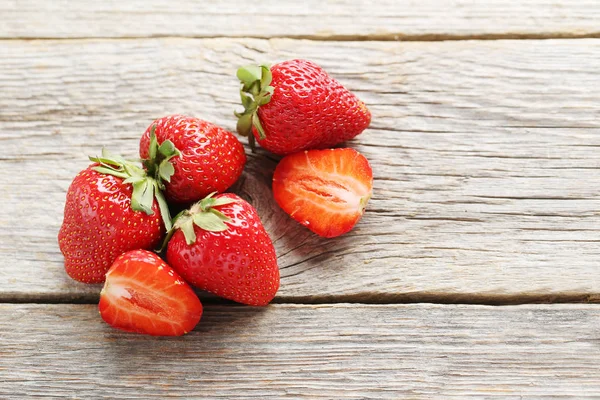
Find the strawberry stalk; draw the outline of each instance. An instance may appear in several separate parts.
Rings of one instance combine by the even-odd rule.
[[[252,130],[253,126],[257,131],[260,139],[265,139],[266,135],[257,113],[260,106],[268,104],[274,91],[274,87],[270,85],[272,81],[272,75],[269,66],[263,64],[259,66],[248,66],[238,69],[237,76],[242,85],[240,92],[241,101],[244,107],[244,111],[234,113],[238,120],[236,129],[240,135],[248,137],[250,146],[253,152],[255,151],[255,139]]]
[[[148,175],[146,171],[135,163],[127,160],[120,156],[110,154],[104,147],[102,150],[102,156],[89,157],[90,161],[100,164],[92,169],[101,173],[115,176],[123,179],[123,184],[131,184],[133,188],[131,200],[131,209],[138,212],[143,212],[149,215],[153,214],[152,206],[155,198],[157,201],[163,222],[168,232],[172,227],[172,223],[168,206],[165,198],[162,192],[161,182]]]

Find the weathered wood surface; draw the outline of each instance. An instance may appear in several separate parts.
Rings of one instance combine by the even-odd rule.
[[[208,306],[197,329],[184,338],[156,338],[119,332],[102,323],[94,305],[27,305],[1,304],[0,309],[0,397],[7,399],[39,397],[158,399],[171,398],[325,398],[346,399],[401,398],[422,399],[476,396],[482,398],[587,398],[600,394],[600,305],[538,305],[501,307],[440,305],[340,305],[322,306],[273,305],[263,310],[238,306]]]
[[[232,111],[237,105],[236,66],[250,62],[305,57],[316,60],[368,103],[373,113],[372,127],[349,144],[372,161],[375,177],[374,195],[363,219],[353,232],[333,240],[320,239],[288,218],[272,200],[269,181],[276,161],[263,152],[250,156],[244,176],[234,190],[254,203],[275,243],[283,278],[278,301],[453,301],[508,302],[566,300],[598,301],[600,289],[600,190],[598,174],[600,167],[600,107],[599,88],[600,40],[492,41],[421,43],[371,42],[336,43],[291,40],[213,39],[155,39],[151,40],[9,41],[0,46],[0,138],[2,145],[0,184],[0,261],[0,300],[96,300],[99,287],[76,284],[65,276],[56,237],[61,221],[65,193],[72,177],[87,165],[86,154],[97,154],[103,144],[135,157],[138,138],[152,119],[175,111],[203,117],[234,130]]]
[[[332,1],[312,0],[282,3],[276,0],[258,1],[251,3],[240,1],[201,1],[137,0],[129,1],[5,0],[0,3],[0,38],[61,38],[179,36],[190,37],[280,37],[313,38],[321,40],[353,39],[398,40],[432,40],[466,38],[508,38],[583,37],[600,36],[600,3],[595,0],[525,0],[521,1],[499,0],[480,1],[462,0],[424,0]]]

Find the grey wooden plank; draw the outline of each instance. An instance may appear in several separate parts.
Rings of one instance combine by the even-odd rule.
[[[0,304],[0,396],[5,399],[42,397],[155,399],[172,398],[274,398],[397,399],[466,398],[591,398],[600,394],[600,305],[537,305],[504,307],[440,305],[345,305],[318,306],[276,305],[261,309],[238,306],[208,306],[197,329],[183,338],[156,338],[119,332],[102,323],[94,305],[28,305]]]
[[[176,112],[204,117],[231,130],[236,129],[232,111],[237,107],[238,85],[234,77],[237,65],[302,57],[314,59],[366,101],[373,113],[372,127],[348,144],[366,155],[373,165],[375,179],[374,196],[364,217],[353,232],[333,240],[320,239],[288,218],[276,205],[270,193],[270,179],[276,160],[261,152],[250,156],[244,175],[234,190],[253,202],[274,240],[283,277],[278,301],[394,301],[407,300],[501,302],[571,300],[597,301],[600,297],[599,234],[600,103],[597,90],[600,85],[600,40],[492,41],[421,43],[371,42],[319,42],[299,40],[205,39],[157,39],[149,40],[9,41],[0,46],[0,88],[0,138],[2,145],[0,184],[0,299],[26,300],[90,301],[98,297],[99,287],[75,284],[65,276],[56,237],[61,221],[65,192],[73,176],[87,165],[86,155],[97,153],[103,144],[134,158],[139,137],[153,118]]]
[[[521,1],[495,0],[475,2],[468,0],[432,0],[410,1],[382,0],[376,1],[332,1],[310,0],[282,4],[277,0],[258,1],[251,4],[240,1],[203,1],[185,0],[174,2],[167,0],[98,1],[38,0],[8,0],[0,3],[0,12],[3,22],[0,26],[0,38],[155,37],[160,36],[209,37],[283,37],[331,39],[426,40],[477,38],[558,37],[599,36],[600,3],[594,0],[525,0]]]

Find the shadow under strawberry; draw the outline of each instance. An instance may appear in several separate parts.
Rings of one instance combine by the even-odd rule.
[[[110,371],[117,377],[130,376],[137,371],[141,373],[147,369],[148,365],[163,365],[166,371],[172,366],[179,365],[187,360],[196,364],[207,354],[217,354],[231,351],[237,341],[240,347],[247,343],[247,338],[259,330],[265,323],[264,318],[275,318],[276,314],[271,314],[269,308],[227,304],[205,304],[202,319],[195,329],[184,336],[170,337],[138,335],[113,329],[106,325],[97,325],[99,329],[92,334],[102,342],[110,342],[110,345],[101,345],[104,360],[115,368]],[[198,336],[199,340],[193,340],[193,336]],[[125,359],[129,361],[127,363],[119,362]]]
[[[323,238],[313,233],[290,217],[275,201],[272,190],[273,174],[282,157],[271,153],[258,147],[254,153],[247,151],[247,164],[241,177],[231,189],[234,192],[254,206],[260,216],[264,226],[272,240],[277,254],[278,262],[282,278],[298,275],[315,268],[326,268],[329,260],[344,253],[345,249],[350,250],[352,246],[360,245],[352,233],[334,238]],[[335,268],[344,269],[343,265]],[[286,287],[284,282],[281,287]]]

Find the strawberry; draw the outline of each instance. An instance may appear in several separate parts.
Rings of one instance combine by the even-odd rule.
[[[329,238],[341,235],[351,230],[362,216],[372,193],[372,170],[366,158],[355,150],[348,148],[303,151],[284,157],[276,167],[273,178],[273,191],[274,197],[279,206],[294,219],[318,235]]]
[[[254,150],[254,138],[264,148],[276,154],[284,155],[308,149],[331,147],[354,137],[364,131],[370,123],[371,115],[365,104],[317,65],[310,61],[298,59],[275,64],[270,69],[266,66],[251,66],[240,68],[236,73],[242,84],[240,93],[245,112],[235,114],[238,118],[237,130],[240,135],[249,137],[250,145]]]
[[[168,207],[158,188],[157,182],[147,176],[142,168],[119,157],[109,155],[104,149],[102,157],[89,157],[94,163],[77,175],[68,189],[64,211],[64,219],[58,235],[59,247],[65,258],[65,270],[71,278],[86,283],[100,283],[104,281],[106,272],[117,257],[126,251],[139,248],[151,249],[159,245],[165,229],[171,229]]]
[[[179,115],[171,115],[154,121],[143,134],[140,143],[140,155],[149,174],[164,186],[166,196],[169,201],[182,204],[198,201],[214,191],[222,192],[229,188],[240,176],[246,161],[246,156],[243,146],[233,134],[211,123],[196,118]]]
[[[279,272],[274,247],[255,210],[251,205],[236,195],[227,193],[215,196],[210,195],[181,214],[175,220],[167,250],[166,257],[169,264],[192,285],[225,298],[248,305],[261,306],[267,305],[274,297],[279,287]]]
[[[99,309],[102,319],[110,325],[124,331],[142,333],[157,336],[179,336],[187,333],[195,327],[201,318],[203,309],[200,301],[190,286],[170,267],[154,253],[144,250],[134,250],[123,254],[117,258],[106,274],[106,280],[100,295]]]

